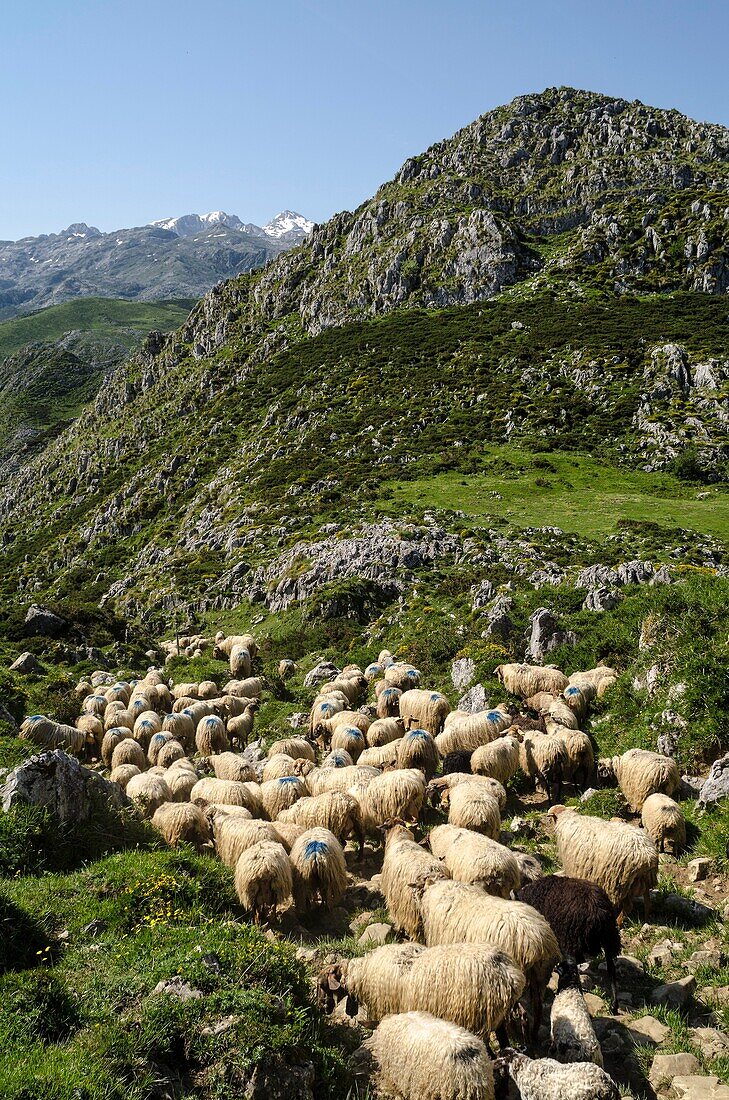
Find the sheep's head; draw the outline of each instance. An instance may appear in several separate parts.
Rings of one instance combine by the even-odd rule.
[[[325,968],[320,974],[317,980],[317,1003],[327,1014],[331,1014],[339,1002],[345,997],[347,998],[345,1010],[349,1016],[355,1017],[359,1009],[356,999],[347,992],[345,985],[345,979],[346,963],[344,964],[333,964]]]
[[[410,826],[414,822],[407,822],[401,818],[391,818],[384,822],[378,827],[378,831],[382,833],[384,838],[386,847],[389,839],[393,836],[398,836],[402,839],[402,832],[405,832],[409,838],[414,840],[414,835],[411,830]]]
[[[294,774],[300,776],[305,776],[314,769],[315,765],[312,761],[304,758],[299,758],[294,761]]]
[[[616,786],[617,780],[612,758],[600,758],[597,763],[596,770],[597,779],[601,786]]]
[[[568,957],[557,963],[555,968],[558,975],[558,992],[567,989],[581,989],[580,982],[579,973],[576,961],[572,957]]]

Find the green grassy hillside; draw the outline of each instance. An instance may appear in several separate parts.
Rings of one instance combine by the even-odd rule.
[[[134,302],[104,298],[84,298],[44,309],[32,314],[0,322],[0,359],[6,358],[29,344],[37,342],[55,342],[68,333],[74,331],[88,333],[120,343],[130,350],[138,344],[141,337],[154,328],[167,333],[181,324],[194,304],[193,299],[155,302]]]

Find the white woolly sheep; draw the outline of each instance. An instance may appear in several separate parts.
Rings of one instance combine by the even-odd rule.
[[[557,966],[560,973],[558,988],[551,1007],[550,1026],[551,1044],[549,1053],[561,1063],[590,1062],[602,1068],[603,1064],[602,1052],[580,986],[577,968],[574,964],[561,964]]]
[[[489,792],[472,783],[461,783],[450,790],[450,800],[448,812],[448,823],[454,826],[473,830],[495,840],[499,837],[501,826],[500,810],[496,798]]]
[[[85,733],[75,727],[59,723],[42,715],[34,715],[25,718],[19,729],[19,738],[45,750],[61,749],[69,754],[79,755],[85,747]]]
[[[96,749],[100,749],[104,734],[104,729],[103,722],[95,715],[86,714],[81,716],[76,720],[75,725],[84,735],[87,747],[93,747]]]
[[[436,855],[429,852],[416,842],[412,833],[403,823],[396,819],[384,823],[385,851],[381,876],[381,888],[391,918],[396,927],[407,935],[410,940],[423,942],[422,919],[414,892],[417,885],[449,878],[449,872]]]
[[[400,700],[403,693],[399,688],[382,681],[386,685],[376,696],[377,702],[376,707],[378,718],[383,719],[400,717]]]
[[[674,760],[661,754],[635,748],[627,751],[621,756],[615,756],[609,761],[600,760],[600,778],[604,777],[606,772],[612,771],[631,809],[635,812],[640,812],[645,801],[651,794],[659,793],[671,796],[676,793],[680,785],[680,773]]]
[[[344,711],[348,705],[343,696],[339,698],[324,695],[315,699],[310,712],[309,719],[309,735],[314,737],[315,731],[319,730],[322,725],[327,722],[337,713]]]
[[[135,765],[131,764],[123,764],[112,770],[110,777],[111,782],[115,782],[125,790],[130,780],[133,776],[141,774],[141,769]]]
[[[488,1041],[492,1031],[505,1038],[504,1022],[526,986],[523,970],[505,953],[487,943],[461,943],[427,947],[411,943],[386,945],[367,954],[327,968],[318,979],[319,999],[327,1009],[344,995],[366,1006],[368,1019],[378,1020],[391,1013],[418,1010],[431,1012],[436,1016],[464,1027]]]
[[[602,887],[622,917],[629,912],[634,896],[643,896],[646,920],[650,909],[650,890],[657,886],[658,866],[658,854],[654,843],[646,833],[624,822],[603,819],[579,814],[562,806],[553,806],[549,814],[554,820],[558,852],[565,875],[590,881]]]
[[[316,768],[306,776],[306,784],[310,795],[316,795],[322,793],[326,790],[341,790],[345,791],[363,788],[382,773],[377,768],[358,764],[353,766],[333,769],[329,768]]]
[[[173,738],[162,746],[157,755],[157,764],[162,767],[167,769],[178,760],[185,758],[185,750],[182,744]]]
[[[550,1058],[531,1059],[524,1054],[509,1052],[509,1072],[518,1089],[521,1100],[604,1100],[620,1100],[620,1093],[616,1085],[603,1069],[591,1062],[563,1064]]]
[[[120,741],[113,751],[110,766],[112,772],[122,765],[129,764],[133,764],[138,768],[140,772],[146,770],[148,762],[143,749],[135,740],[127,737]]]
[[[383,666],[377,662],[372,662],[365,668],[364,673],[365,678],[370,682],[380,677],[384,671]]]
[[[344,749],[338,749],[329,752],[327,756],[322,761],[321,768],[335,768],[350,767],[354,764],[351,756]]]
[[[256,773],[252,766],[243,756],[230,752],[224,752],[209,758],[217,779],[231,780],[243,783],[256,781]]]
[[[534,782],[535,788],[545,793],[551,802],[556,802],[560,795],[562,784],[567,766],[567,752],[563,739],[559,736],[544,734],[534,731],[526,731],[520,746],[520,766],[526,776]]]
[[[340,843],[332,832],[326,828],[315,827],[304,831],[291,847],[290,856],[292,871],[293,896],[297,913],[305,914],[318,903],[323,909],[330,910],[340,903],[348,887],[348,879],[344,853]]]
[[[417,688],[420,681],[420,672],[411,665],[403,662],[390,664],[385,668],[384,675],[386,681],[390,684],[399,688],[404,692],[412,688]]]
[[[425,795],[425,780],[422,772],[416,769],[406,769],[387,772],[377,776],[369,782],[361,799],[363,821],[366,832],[373,833],[388,820],[395,818],[409,820],[418,818]]]
[[[558,697],[549,706],[546,716],[560,727],[574,730],[579,728],[579,723],[577,715],[569,706],[564,698]],[[549,733],[549,726],[547,730]]]
[[[222,689],[223,694],[235,695],[251,699],[257,698],[260,696],[264,686],[264,680],[260,677],[249,677],[245,679],[234,679],[228,682]]]
[[[229,814],[224,810],[207,808],[206,814],[211,822],[216,852],[221,861],[228,867],[234,868],[241,854],[249,848],[263,841],[281,843],[279,833],[270,822]]]
[[[279,842],[282,843],[288,853],[292,846],[305,830],[303,826],[290,822],[284,822],[279,818],[273,823]]]
[[[397,717],[386,717],[376,719],[369,727],[366,735],[367,747],[379,747],[387,744],[402,737],[405,731],[403,722]]]
[[[261,782],[267,782],[271,780],[301,774],[301,765],[308,765],[312,770],[314,766],[309,760],[301,758],[295,759],[284,753],[278,753],[265,761],[261,776]]]
[[[471,766],[473,773],[492,777],[504,785],[519,771],[520,753],[520,741],[510,733],[474,750],[471,759]]]
[[[494,709],[473,714],[462,711],[451,711],[445,721],[443,730],[436,738],[436,745],[441,756],[462,750],[471,751],[495,739],[511,725],[511,716],[506,710],[498,707]]]
[[[220,660],[223,656],[229,657],[233,648],[237,645],[240,645],[247,649],[251,657],[255,657],[258,652],[258,647],[254,637],[250,634],[232,635],[226,636],[219,632],[215,639],[215,643],[213,653],[214,658]]]
[[[399,702],[400,715],[407,730],[417,728],[426,730],[434,737],[441,732],[446,718],[450,711],[450,705],[446,697],[442,693],[414,688],[403,692]]]
[[[112,767],[113,754],[119,744],[127,739],[131,739],[131,732],[125,727],[123,728],[112,728],[105,734],[102,743],[100,753],[103,764],[108,768]]]
[[[126,794],[146,818],[151,818],[159,807],[164,803],[172,801],[172,794],[164,777],[148,771],[132,777],[127,784]]]
[[[154,733],[161,731],[162,727],[162,720],[158,714],[151,710],[144,710],[136,717],[134,725],[134,734],[135,738],[141,741],[142,737],[149,738]]]
[[[286,681],[296,674],[297,667],[294,661],[290,659],[283,659],[279,661],[278,670],[278,674],[281,680]]]
[[[343,846],[351,836],[358,841],[360,855],[364,855],[364,835],[361,810],[359,802],[353,795],[342,791],[327,791],[315,796],[301,798],[288,809],[281,812],[274,823],[300,824],[305,830],[319,827],[327,829],[334,834]]]
[[[384,745],[366,749],[361,754],[358,759],[359,765],[366,765],[382,769],[398,767],[398,753],[403,738],[399,738]]]
[[[212,777],[204,777],[196,782],[190,793],[190,801],[204,806],[212,803],[224,805],[242,806],[255,815],[260,813],[261,805],[260,801],[245,783],[229,780],[225,780]]]
[[[210,828],[205,816],[200,808],[189,803],[167,802],[159,806],[152,817],[152,824],[160,833],[167,844],[172,848],[183,842],[189,843],[199,852],[211,846]]]
[[[501,812],[506,806],[507,798],[506,790],[500,782],[492,777],[484,776],[475,776],[469,772],[452,772],[432,780],[428,783],[427,793],[433,804],[439,803],[442,809],[447,809],[450,803],[450,796],[453,789],[462,783],[470,783],[476,788],[493,796],[496,800]]]
[[[342,749],[350,755],[355,764],[366,746],[365,737],[360,729],[354,726],[348,726],[340,725],[335,728],[332,733],[330,743],[330,749],[335,750]]]
[[[196,746],[200,755],[210,757],[218,753],[230,751],[230,744],[223,721],[218,716],[208,715],[200,720],[197,726],[195,737]]]
[[[591,741],[587,734],[578,730],[571,730],[563,729],[560,736],[565,748],[566,758],[564,765],[564,777],[568,782],[572,782],[578,789],[583,790],[587,788],[594,774],[595,766],[594,752]]]
[[[116,708],[112,710],[107,710],[104,717],[104,732],[108,732],[111,728],[119,728],[123,727],[128,729],[130,735],[133,733],[135,720],[130,710],[120,710]]]
[[[293,759],[304,759],[315,762],[316,756],[314,748],[310,741],[303,737],[291,737],[275,741],[270,747],[267,753],[267,758],[271,759],[274,755],[283,754]]]
[[[231,648],[229,659],[229,666],[231,677],[238,679],[245,679],[249,677],[252,669],[251,658],[249,651],[244,645],[238,644]]]
[[[172,800],[176,802],[186,802],[190,800],[191,793],[199,779],[198,774],[194,771],[186,769],[176,769],[173,767],[166,771],[165,778],[172,794]]]
[[[521,877],[519,864],[514,854],[503,845],[484,835],[450,825],[442,825],[434,828],[429,835],[430,849],[438,859],[442,859],[452,878],[457,881],[479,885],[489,894],[507,899],[521,887]]]
[[[485,943],[506,953],[524,971],[533,1008],[532,1035],[536,1037],[541,1019],[543,993],[554,965],[561,957],[555,934],[543,916],[530,906],[518,901],[508,900],[486,894],[481,887],[448,880],[428,885],[420,894],[419,902],[426,942],[429,947],[441,944]]]
[[[562,693],[569,683],[568,678],[558,669],[552,667],[513,663],[496,666],[495,675],[504,686],[507,692],[525,699],[535,695],[539,692],[548,692],[556,696]]]
[[[150,765],[155,767],[159,762],[158,758],[161,751],[167,743],[174,740],[171,734],[161,731],[152,735],[147,750],[147,758]]]
[[[386,1017],[360,1050],[369,1064],[369,1073],[379,1096],[395,1097],[399,1100],[494,1100],[493,1071],[488,1051],[484,1043],[465,1029],[424,1012],[410,1012]]]
[[[595,697],[597,691],[591,683],[569,683],[563,692],[563,699],[568,708],[574,713],[577,723],[576,729],[580,727],[587,716],[590,704]]]
[[[93,694],[88,696],[83,700],[82,709],[84,714],[91,715],[98,717],[103,717],[108,703],[105,695],[101,694]]]
[[[398,741],[397,767],[401,769],[417,768],[423,772],[427,781],[433,777],[438,768],[440,758],[432,735],[424,729],[412,729]]]
[[[262,920],[271,920],[275,915],[277,908],[292,895],[292,871],[290,859],[282,844],[268,841],[260,842],[245,850],[240,856],[236,864],[234,876],[235,889],[240,902],[245,911],[251,914],[255,923],[260,924]]]
[[[254,729],[256,712],[258,708],[258,700],[248,703],[241,714],[235,714],[228,719],[226,728],[229,738],[238,745],[246,746]],[[230,695],[231,699],[236,698]]]
[[[162,732],[168,732],[188,750],[194,744],[195,726],[190,715],[179,713],[175,714],[171,713],[164,716],[162,724]]]
[[[641,815],[642,825],[657,846],[659,852],[667,851],[676,856],[686,847],[686,821],[679,805],[666,795],[657,793],[648,796],[643,804]]]
[[[308,795],[308,789],[303,779],[297,776],[284,776],[261,784],[260,791],[261,802],[265,813],[271,820],[277,818],[282,811],[289,808],[299,799]]]

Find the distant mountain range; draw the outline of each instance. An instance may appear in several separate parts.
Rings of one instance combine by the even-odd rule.
[[[74,223],[62,232],[0,243],[0,320],[80,297],[97,296],[141,301],[200,297],[219,281],[256,269],[288,249],[302,242],[314,226],[312,222],[287,209],[262,228],[220,211],[202,215],[191,214],[156,222],[149,225],[106,233],[84,223]]]

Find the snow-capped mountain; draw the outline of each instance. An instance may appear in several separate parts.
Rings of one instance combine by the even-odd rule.
[[[238,231],[249,236],[261,236],[291,245],[298,243],[306,237],[313,227],[314,223],[294,211],[286,209],[261,228],[253,223],[243,223],[239,217],[222,211],[214,211],[203,215],[189,214],[180,217],[160,220],[150,223],[152,227],[168,230],[180,237],[191,237],[219,226]]]
[[[267,224],[262,227],[265,234],[271,237],[288,240],[295,236],[305,237],[313,230],[314,223],[301,215],[290,210],[285,210],[279,214]]]
[[[200,297],[217,282],[257,268],[304,240],[313,224],[295,212],[284,211],[264,227],[243,223],[237,216],[217,211],[202,215],[193,214],[161,220],[148,225],[105,233],[82,222],[70,224],[63,232],[24,238],[20,241],[0,241],[0,320],[74,298],[92,296],[145,300]]]

